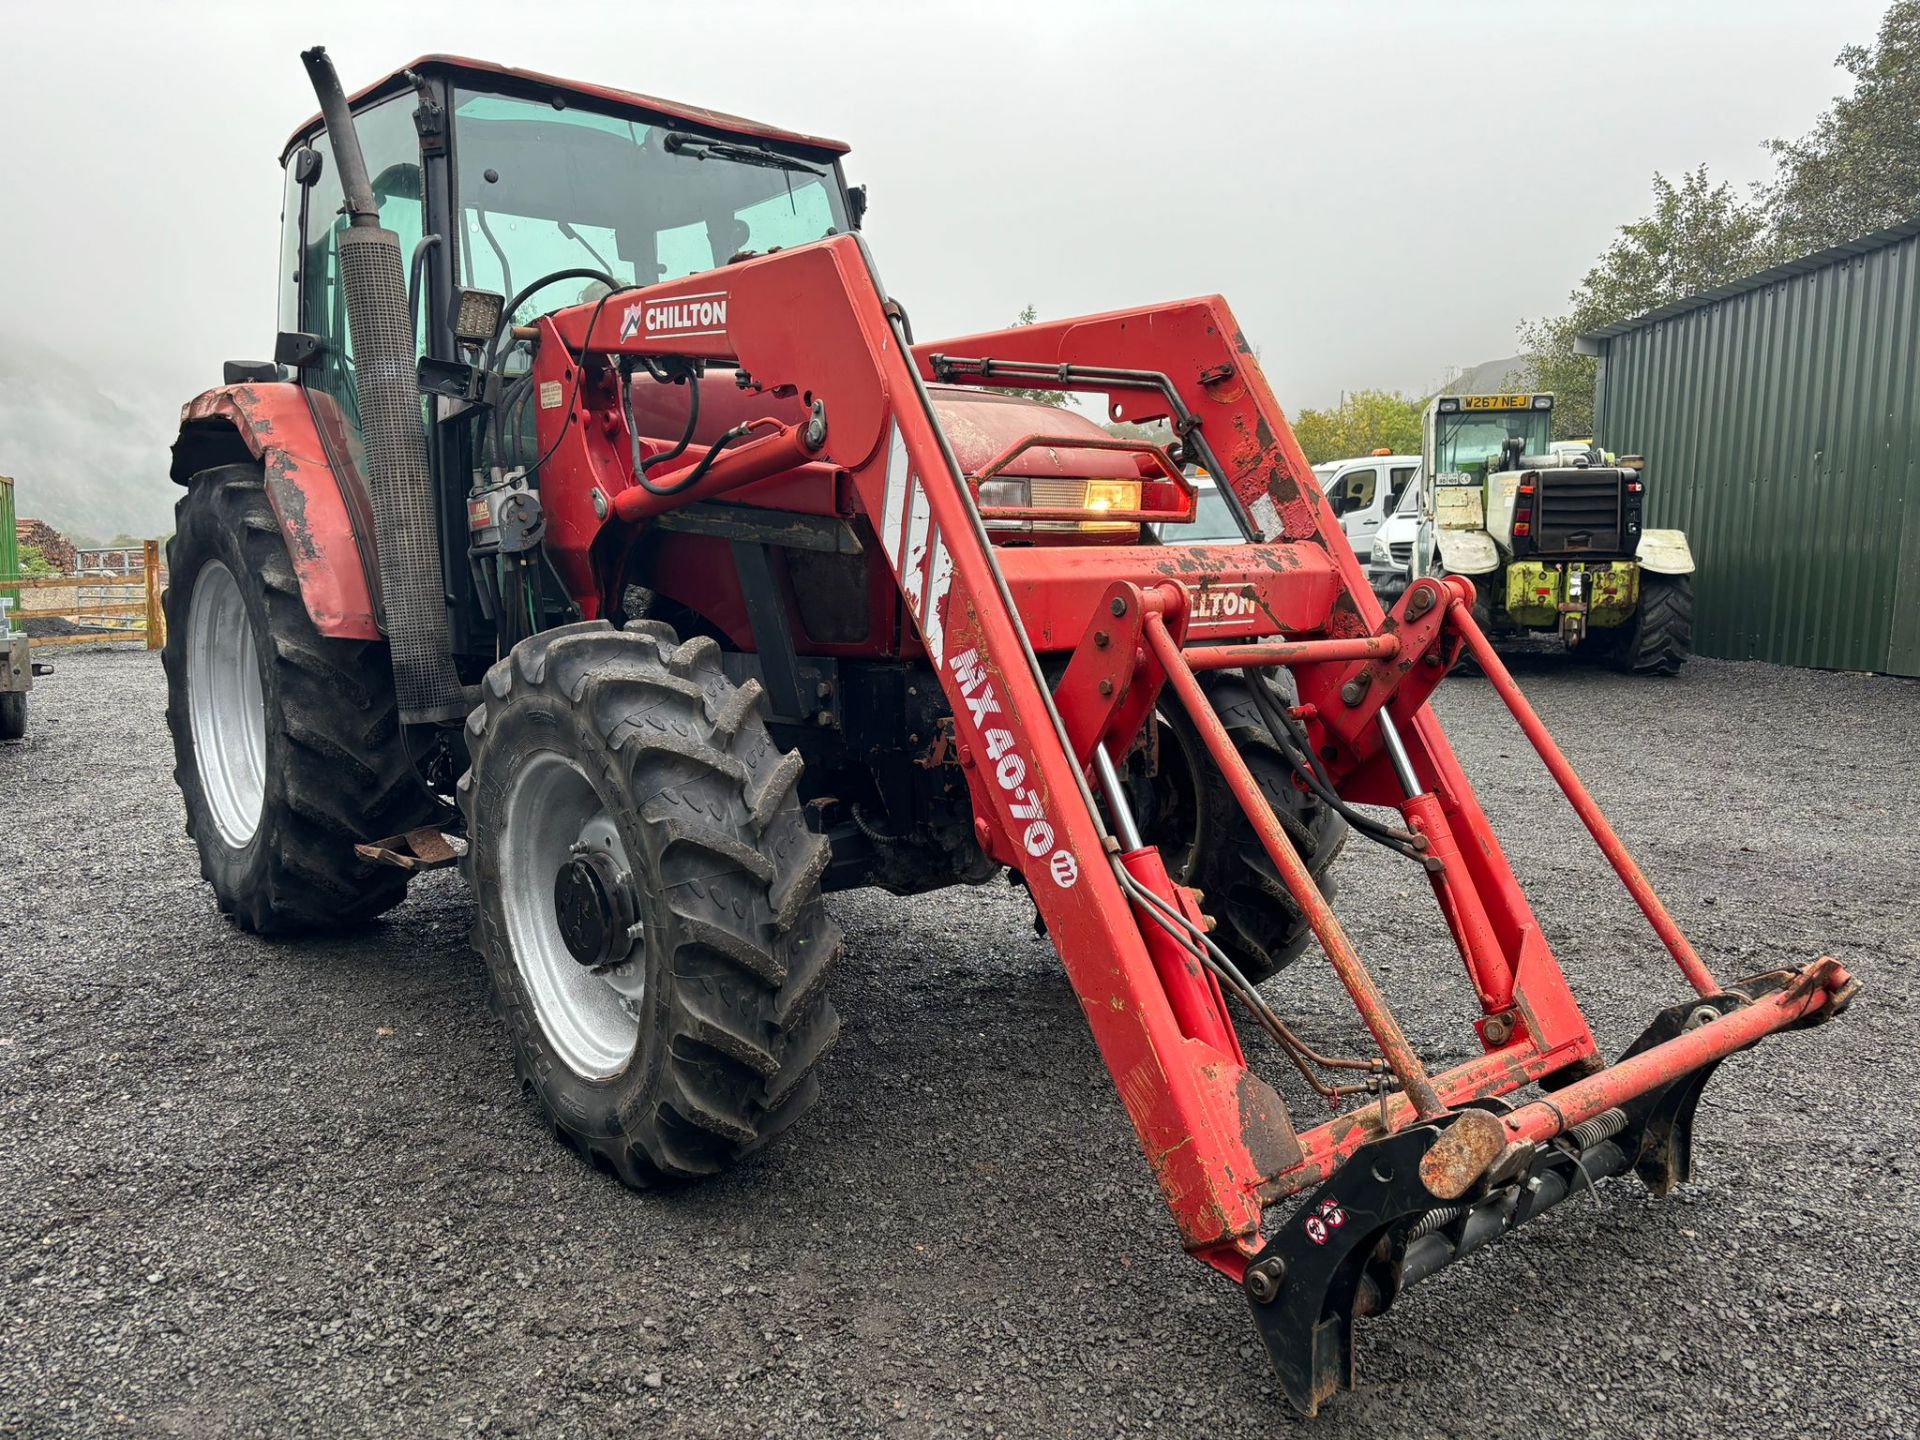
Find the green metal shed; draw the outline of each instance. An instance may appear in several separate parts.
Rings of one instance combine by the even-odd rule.
[[[20,578],[14,491],[14,483],[11,477],[0,475],[0,580],[16,580]],[[0,585],[0,596],[18,603],[19,590]]]
[[[1685,529],[1697,559],[1695,650],[1718,657],[1920,676],[1920,222],[1913,220],[1582,336],[1578,349],[1599,359],[1594,438],[1608,449],[1647,457],[1648,525]]]

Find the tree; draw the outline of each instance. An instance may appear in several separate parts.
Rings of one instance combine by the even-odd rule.
[[[1853,93],[1838,97],[1809,133],[1797,140],[1772,140],[1766,145],[1777,166],[1776,181],[1760,190],[1786,254],[1807,254],[1913,218],[1920,213],[1920,0],[1898,0],[1884,14],[1875,44],[1842,49],[1836,63],[1854,78]]]
[[[28,543],[21,543],[18,548],[19,572],[18,578],[30,579],[55,577],[61,573],[58,567],[47,559],[38,546]]]
[[[1301,409],[1293,421],[1294,434],[1310,463],[1367,455],[1381,448],[1397,454],[1419,454],[1421,447],[1423,406],[1421,400],[1382,390],[1361,390],[1344,394],[1339,405],[1328,410]]]
[[[1023,388],[1008,388],[1004,393],[1023,397],[1041,404],[1057,408],[1065,407],[1069,402],[1069,395],[1064,391]],[[1013,324],[1015,328],[1033,325],[1038,321],[1037,309],[1031,304],[1027,304]]]
[[[1569,296],[1573,306],[1566,315],[1529,322],[1520,328],[1521,341],[1537,356],[1528,386],[1557,393],[1556,430],[1560,437],[1591,435],[1593,420],[1593,361],[1573,353],[1576,336],[1752,274],[1781,258],[1780,243],[1761,208],[1742,201],[1725,181],[1714,185],[1704,164],[1682,175],[1678,186],[1657,172],[1653,178],[1654,206],[1650,214],[1620,228],[1612,244]]]

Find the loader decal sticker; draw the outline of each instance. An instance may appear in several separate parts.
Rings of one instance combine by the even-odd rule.
[[[930,536],[930,510],[926,492],[915,477],[910,486],[911,493],[908,506],[907,531],[904,553],[898,560],[897,571],[909,609],[916,619],[921,618],[925,581],[924,571]]]
[[[925,489],[908,467],[904,439],[897,425],[892,430],[886,468],[881,511],[877,527],[883,545],[901,583],[910,614],[918,622],[927,649],[936,667],[943,662],[945,618],[944,602],[952,584],[953,560],[937,525],[932,524],[930,505]]]
[[[644,302],[628,306],[623,313],[620,334],[623,341],[643,332],[650,338],[677,338],[724,335],[726,331],[729,294],[725,290],[678,297],[669,300]]]
[[[1078,877],[1077,862],[1063,849],[1055,850],[1055,830],[1046,819],[1039,795],[1024,784],[1029,766],[1010,730],[987,723],[987,717],[1004,713],[976,650],[968,648],[949,662],[966,704],[967,711],[985,754],[986,767],[1007,797],[1009,813],[1018,821],[1026,822],[1020,836],[1022,846],[1036,861],[1052,852],[1047,871],[1061,888],[1069,888]]]
[[[900,536],[910,478],[907,472],[907,461],[904,438],[897,425],[893,429],[886,467],[882,512],[878,526],[880,539],[898,574]]]
[[[923,618],[923,633],[926,646],[935,665],[942,664],[944,643],[945,604],[951,585],[953,570],[952,558],[943,538],[936,531],[925,614]]]
[[[1260,607],[1252,586],[1224,587],[1204,584],[1198,586],[1186,585],[1190,602],[1190,622],[1196,626],[1234,624],[1256,616]]]
[[[1326,1244],[1333,1233],[1344,1225],[1346,1217],[1338,1199],[1330,1196],[1319,1204],[1304,1222],[1304,1228],[1309,1240],[1318,1245]]]

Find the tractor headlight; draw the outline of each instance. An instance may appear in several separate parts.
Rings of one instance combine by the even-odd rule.
[[[1138,522],[1099,519],[1105,513],[1138,511],[1143,503],[1141,480],[996,477],[979,483],[976,491],[981,510],[1035,512],[1024,515],[989,515],[983,520],[988,530],[1031,532],[1132,532],[1138,530]],[[1088,518],[1076,521],[1059,512],[1084,513]]]
[[[1030,488],[1027,481],[1018,479],[998,478],[982,482],[978,488],[979,505],[983,508],[1026,508],[1030,502]],[[1011,524],[1016,522],[995,520],[988,523],[995,525]]]
[[[1137,510],[1140,504],[1141,486],[1139,481],[1117,480],[1090,480],[1085,487],[1084,509],[1097,514],[1115,510],[1122,511]]]

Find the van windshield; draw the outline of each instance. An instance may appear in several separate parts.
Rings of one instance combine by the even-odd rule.
[[[816,241],[851,229],[833,156],[744,137],[723,138],[692,132],[665,120],[653,122],[510,97],[461,91],[455,98],[454,144],[459,270],[464,285],[509,295],[557,270],[586,268],[604,272],[621,285],[650,284],[720,267],[734,258]],[[596,282],[575,277],[530,295],[511,320],[520,323],[600,294]]]

